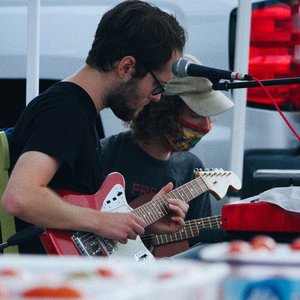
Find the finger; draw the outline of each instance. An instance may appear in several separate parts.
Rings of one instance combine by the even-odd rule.
[[[176,225],[177,226],[179,226],[180,227],[185,225],[185,222],[183,218],[176,216],[172,216],[171,219]]]
[[[174,206],[178,207],[186,214],[189,208],[189,205],[185,202],[181,200],[177,199],[168,199],[168,201],[170,209],[171,209],[170,204]]]
[[[182,217],[180,218],[184,218],[186,214],[179,206],[171,204],[170,202],[169,204],[169,208],[172,212],[173,213],[177,216]]]
[[[126,238],[121,238],[117,240],[122,244],[126,244],[128,240],[127,236]]]
[[[173,184],[174,183],[170,182],[168,184],[161,188],[159,192],[153,197],[153,199],[158,198],[170,192],[173,188]]]
[[[136,222],[139,226],[140,227],[145,228],[146,224],[145,224],[144,220],[143,220],[139,217],[135,215],[134,216],[135,224]]]
[[[145,231],[144,227],[139,224],[135,223],[132,227],[132,230],[133,228],[135,234],[138,235],[143,235]]]
[[[128,234],[128,239],[135,240],[136,240],[136,239],[138,235],[134,232],[132,232]]]
[[[127,236],[129,240],[130,239],[135,240],[136,239],[138,235],[140,235],[139,233],[140,231],[142,235],[144,232],[144,228],[140,226],[137,223],[137,225],[132,227],[130,231],[129,229]]]
[[[126,244],[128,241],[129,236],[131,232],[123,231],[121,235],[116,240],[122,244]]]

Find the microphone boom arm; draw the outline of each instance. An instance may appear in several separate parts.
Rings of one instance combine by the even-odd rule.
[[[259,83],[253,80],[249,81],[230,82],[226,81],[222,82],[218,82],[215,80],[212,81],[213,84],[212,89],[215,90],[225,90],[227,91],[231,89],[246,88],[259,87]],[[297,77],[293,78],[281,78],[269,80],[261,80],[262,84],[266,86],[280,85],[295,84],[300,84],[300,77]]]

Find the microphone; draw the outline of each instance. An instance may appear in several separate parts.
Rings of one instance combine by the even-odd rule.
[[[252,76],[246,74],[230,71],[213,68],[204,66],[197,64],[192,63],[186,59],[180,58],[175,61],[172,66],[172,70],[173,74],[177,77],[182,78],[189,76],[194,77],[204,77],[209,79],[212,81],[223,79],[236,80],[252,80]]]

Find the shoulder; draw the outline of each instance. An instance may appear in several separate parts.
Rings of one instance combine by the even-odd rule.
[[[43,141],[47,146],[50,141],[60,141],[64,140],[64,147],[67,147],[67,143],[72,144],[79,144],[82,139],[86,134],[86,131],[90,129],[97,114],[95,107],[84,90],[75,84],[64,82],[58,82],[40,94],[27,105],[15,126],[16,132],[16,139],[29,142],[30,141],[34,144]]]
[[[102,149],[105,149],[109,147],[113,147],[123,145],[124,143],[129,144],[133,143],[133,137],[130,131],[125,131],[127,132],[122,132],[102,139],[100,141]]]
[[[90,107],[90,109],[93,109],[92,105],[93,105],[92,101],[88,94],[80,87],[74,84],[66,82],[58,82],[40,94],[29,103],[25,109],[33,111],[39,111],[44,114],[48,112],[51,114],[60,113],[61,115],[63,109],[64,115],[70,115],[75,113],[79,114],[82,113],[84,107]],[[95,107],[94,109],[96,114]]]
[[[203,168],[203,164],[201,160],[194,154],[190,152],[186,151],[182,151],[184,152],[177,152],[172,155],[173,157],[172,159],[176,161],[178,163],[183,164],[190,167],[201,168]]]
[[[123,156],[128,155],[133,152],[132,150],[135,144],[133,137],[130,131],[125,131],[127,132],[123,132],[108,137],[100,140],[101,150],[102,155],[105,159],[109,158],[110,160],[113,156],[116,160],[117,156],[119,158]]]

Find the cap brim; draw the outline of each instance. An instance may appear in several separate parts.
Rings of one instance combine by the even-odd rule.
[[[226,111],[234,106],[234,103],[227,97],[223,93],[219,91],[210,90],[210,91],[203,92],[200,94],[189,94],[179,95],[182,99],[188,106],[192,110],[196,113],[203,116],[212,116],[220,114]]]
[[[177,95],[185,102],[188,107],[196,113],[202,116],[211,116],[220,114],[226,111],[234,106],[234,104],[224,93],[220,91],[216,91],[212,89],[212,82],[206,78],[202,77],[189,77],[181,78],[173,77],[173,79],[167,84],[167,88],[164,95]],[[201,64],[198,59],[193,56],[189,54],[185,54],[183,57],[187,59],[193,63]]]

